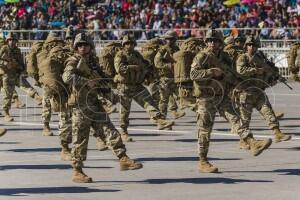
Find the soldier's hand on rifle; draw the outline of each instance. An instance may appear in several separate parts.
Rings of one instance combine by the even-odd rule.
[[[224,71],[222,69],[218,68],[212,68],[208,70],[216,77],[219,77],[223,75],[224,73]]]

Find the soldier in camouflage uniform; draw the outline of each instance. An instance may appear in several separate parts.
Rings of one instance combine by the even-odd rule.
[[[236,65],[238,73],[245,79],[240,86],[241,92],[239,92],[239,101],[240,105],[239,107],[241,118],[244,124],[249,127],[250,122],[253,108],[256,108],[263,116],[272,130],[275,136],[275,142],[287,141],[291,139],[291,136],[282,133],[280,129],[278,120],[273,110],[266,93],[263,91],[267,88],[276,84],[278,81],[273,81],[272,77],[276,74],[266,62],[261,54],[257,52],[258,47],[259,43],[257,39],[252,36],[247,38],[245,43],[246,53],[240,55],[237,60]]]
[[[290,72],[290,75],[293,80],[297,82],[300,82],[300,42],[295,42],[297,43],[292,44],[290,48],[290,49],[287,54],[288,68]]]
[[[219,115],[225,116],[227,120],[235,126],[238,134],[242,138],[248,143],[254,156],[256,156],[271,145],[272,140],[270,139],[263,141],[258,141],[254,139],[248,127],[242,125],[241,121],[234,111],[231,100],[226,94],[229,85],[235,85],[238,81],[229,70],[232,66],[228,65],[228,60],[230,63],[230,59],[227,54],[222,51],[223,36],[222,33],[214,30],[211,30],[207,32],[206,38],[207,48],[198,53],[194,59],[191,68],[190,76],[194,83],[194,94],[197,98],[197,105],[198,143],[198,150],[200,159],[199,166],[200,172],[217,172],[218,168],[209,163],[207,157],[210,140],[210,135],[212,130],[217,110],[221,114]]]
[[[10,116],[9,111],[11,107],[11,104],[13,92],[15,88],[16,83],[19,78],[21,74],[25,69],[25,65],[23,59],[20,49],[17,46],[17,39],[14,35],[14,34],[10,32],[6,40],[7,41],[7,45],[2,46],[0,50],[0,72],[2,79],[3,104],[4,118],[5,121],[14,121],[13,117]]]
[[[72,124],[73,146],[72,153],[73,175],[73,182],[92,182],[92,178],[88,177],[82,170],[83,162],[86,158],[90,128],[92,128],[96,131],[103,130],[107,133],[106,139],[113,151],[120,160],[120,170],[129,170],[142,168],[142,164],[130,159],[126,154],[126,149],[123,143],[120,135],[110,120],[107,114],[105,113],[100,101],[97,98],[98,94],[97,90],[99,79],[95,79],[94,72],[94,64],[98,62],[93,55],[91,51],[93,45],[90,38],[82,33],[77,35],[76,35],[74,43],[75,54],[66,60],[65,67],[66,65],[63,75],[63,80],[71,90],[71,96],[69,96],[68,104],[73,106],[72,119]]]
[[[158,129],[163,129],[171,127],[173,124],[173,122],[169,122],[165,120],[163,115],[159,112],[155,106],[152,98],[149,92],[143,85],[145,78],[150,71],[147,71],[149,63],[146,61],[138,51],[134,50],[136,44],[135,40],[128,36],[124,36],[122,43],[123,49],[116,54],[114,61],[114,63],[116,70],[117,75],[115,77],[115,81],[119,85],[117,86],[120,96],[121,109],[120,116],[120,124],[122,131],[121,133],[124,140],[127,141],[131,141],[133,140],[129,137],[127,129],[129,124],[129,117],[132,100],[134,100],[141,106],[149,113],[151,119],[157,123]]]
[[[176,101],[173,96],[177,89],[174,80],[173,66],[175,61],[172,55],[176,52],[179,51],[179,47],[176,45],[177,35],[175,31],[167,31],[163,37],[166,41],[166,44],[160,48],[154,59],[154,63],[156,68],[158,72],[160,85],[160,94],[159,109],[161,113],[167,116],[168,103],[172,104],[170,108],[175,120],[182,117],[186,114],[183,112],[177,112],[178,107],[177,106]]]

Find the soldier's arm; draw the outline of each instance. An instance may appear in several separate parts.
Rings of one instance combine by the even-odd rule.
[[[236,66],[237,72],[243,76],[249,76],[249,77],[257,74],[257,72],[256,68],[253,67],[249,64],[248,59],[246,55],[242,55],[240,56],[239,56],[236,62]]]
[[[287,54],[287,57],[288,67],[291,72],[291,73],[296,74],[299,70],[300,69],[295,66],[295,65],[297,53],[297,48],[293,47],[291,47],[291,48]]]
[[[119,53],[117,53],[114,59],[114,64],[116,72],[120,74],[126,74],[128,70],[128,64],[126,59],[122,54],[120,51]]]
[[[165,50],[160,50],[160,52],[159,50],[155,56],[154,61],[154,63],[155,67],[160,69],[169,68],[169,63],[165,61],[165,59],[166,61],[165,56],[168,52]]]
[[[64,82],[65,83],[70,86],[73,86],[78,87],[86,85],[88,82],[90,80],[77,74],[77,65],[79,61],[75,61],[71,59],[68,59],[65,64],[65,68],[63,73],[62,78]]]
[[[204,80],[210,78],[211,78],[215,75],[213,73],[210,69],[206,69],[208,64],[208,59],[209,59],[207,54],[201,53],[197,55],[196,56],[193,60],[193,62],[191,66],[190,76],[191,80],[195,81],[199,81]]]

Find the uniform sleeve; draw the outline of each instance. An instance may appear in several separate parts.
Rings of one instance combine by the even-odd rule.
[[[291,47],[291,48],[287,54],[287,57],[288,67],[292,73],[297,73],[297,70],[298,70],[295,65],[297,53],[297,48],[293,47]]]
[[[88,79],[77,74],[77,72],[76,67],[79,61],[71,60],[73,59],[68,59],[65,64],[65,68],[62,76],[63,82],[72,87],[73,86],[78,88],[79,87],[86,85],[86,84],[89,80]]]
[[[114,60],[114,64],[116,72],[120,74],[126,74],[128,68],[128,64],[126,59],[121,52],[118,52],[115,57]]]
[[[165,50],[160,50],[160,52],[159,50],[155,56],[154,61],[154,63],[155,67],[159,69],[164,69],[169,67],[169,63],[167,62],[165,62],[165,56],[168,52]]]
[[[198,53],[193,60],[193,62],[191,66],[190,76],[191,80],[196,81],[200,81],[205,79],[212,78],[213,77],[213,73],[208,69],[206,69],[208,64],[209,57],[207,54],[203,53]]]
[[[236,62],[236,64],[237,72],[243,76],[249,77],[255,75],[256,75],[256,69],[250,66],[249,61],[248,63],[248,59],[246,55],[242,55],[240,56],[239,56]]]

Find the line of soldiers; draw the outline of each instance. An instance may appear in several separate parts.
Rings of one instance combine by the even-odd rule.
[[[159,130],[165,129],[171,130],[175,122],[167,120],[167,112],[170,111],[174,119],[182,117],[186,114],[178,110],[177,101],[182,108],[190,108],[197,113],[199,168],[200,172],[217,172],[218,168],[209,163],[207,155],[209,149],[210,137],[217,112],[231,124],[233,132],[239,135],[241,148],[250,150],[255,157],[260,154],[271,145],[272,139],[256,140],[249,127],[253,108],[257,109],[263,116],[274,133],[276,142],[287,141],[292,137],[281,132],[278,120],[264,91],[277,83],[278,71],[271,69],[263,54],[257,50],[259,45],[257,38],[249,37],[244,41],[239,37],[232,40],[235,44],[229,44],[224,49],[223,36],[221,32],[214,30],[208,31],[205,40],[191,38],[185,41],[178,48],[176,44],[177,36],[175,31],[167,31],[162,39],[158,38],[147,41],[142,47],[140,52],[135,49],[136,41],[128,35],[123,37],[122,43],[114,42],[105,46],[97,58],[94,44],[88,34],[80,33],[76,35],[70,28],[64,41],[54,33],[50,33],[45,41],[35,43],[27,57],[27,69],[28,75],[35,79],[44,89],[42,119],[44,124],[43,135],[48,136],[52,135],[49,124],[52,111],[59,112],[59,129],[60,143],[62,148],[61,155],[62,160],[72,161],[74,182],[92,182],[92,178],[83,173],[83,163],[87,157],[88,142],[90,133],[96,138],[100,150],[110,149],[119,158],[121,170],[130,170],[142,168],[142,164],[129,158],[126,153],[125,141],[133,141],[128,132],[130,110],[132,99],[146,110],[151,121],[156,124]],[[9,90],[6,95],[9,106],[12,98],[11,94],[15,86],[16,79],[25,68],[25,64],[21,62],[19,50],[9,54],[10,60],[6,56],[1,47],[0,54],[1,68],[4,72],[2,76],[3,86],[9,81]],[[121,106],[120,115],[120,133],[114,126],[107,115],[118,102]],[[9,115],[8,110],[3,109],[5,116]],[[11,60],[19,60],[13,64]],[[72,150],[68,147],[73,143]],[[14,73],[6,69],[12,69]],[[14,49],[19,49],[14,45]]]

